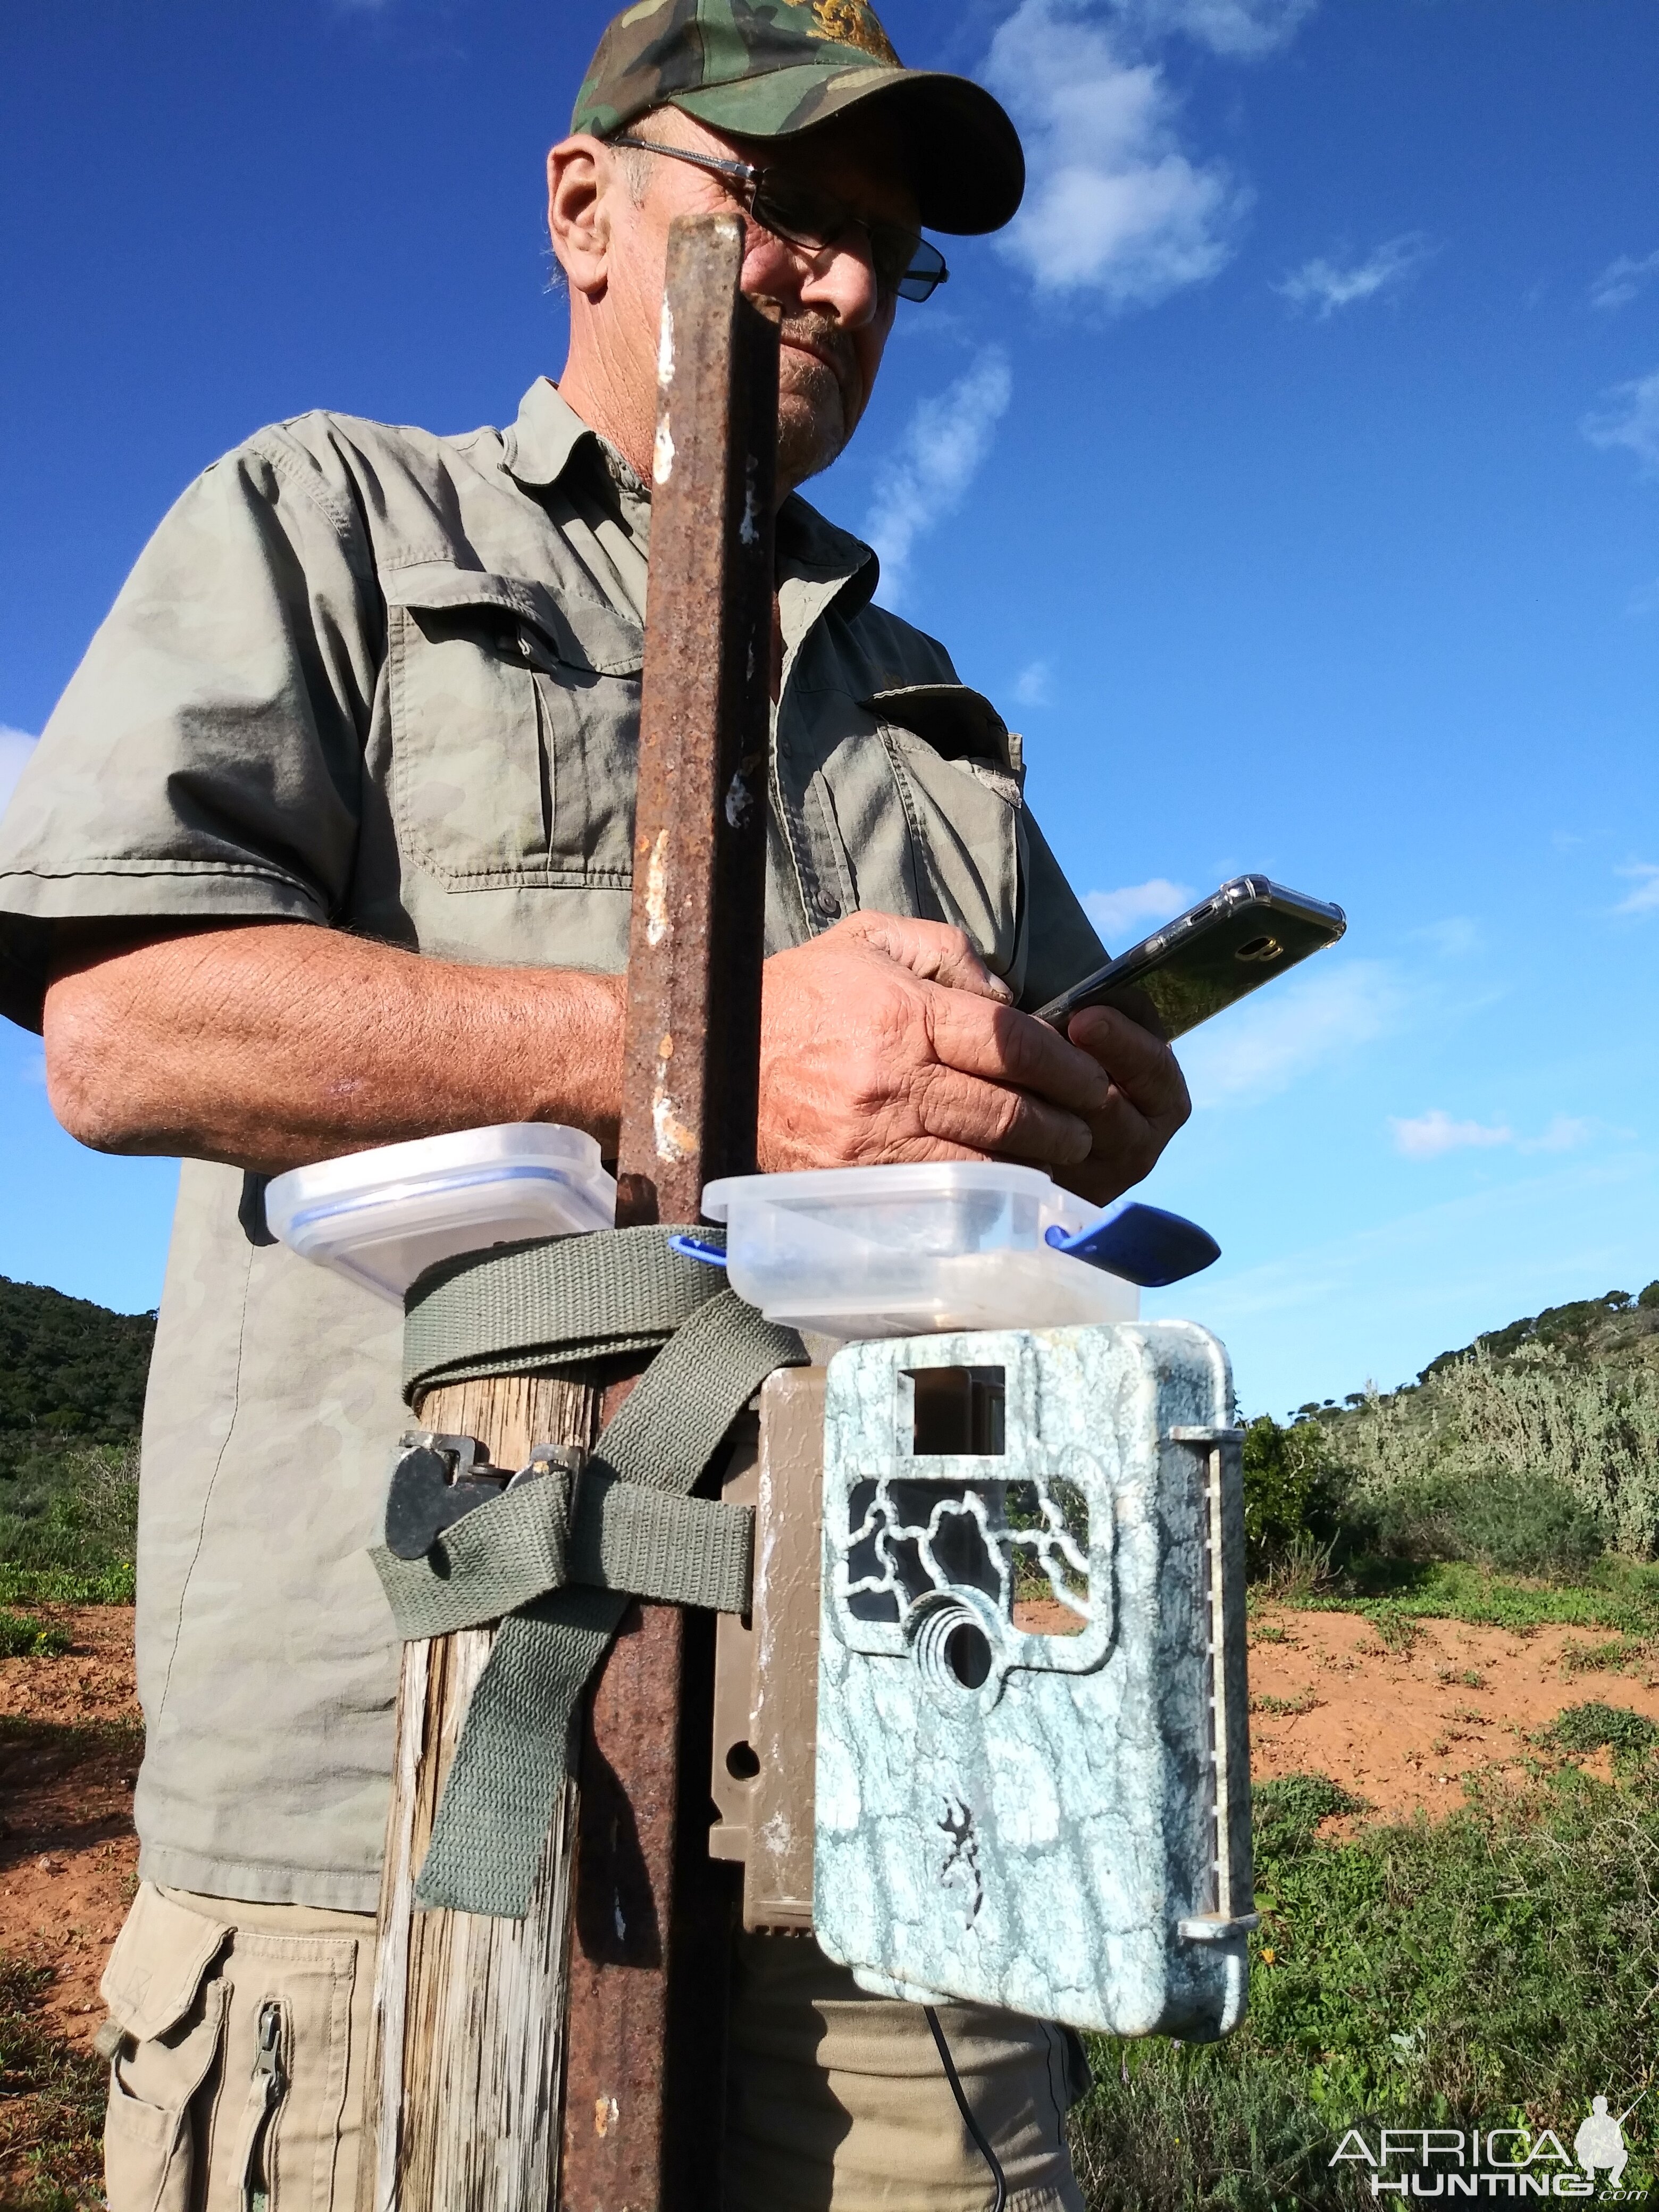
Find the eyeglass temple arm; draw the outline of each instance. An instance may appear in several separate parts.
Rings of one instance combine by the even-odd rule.
[[[605,142],[611,145],[646,151],[691,164],[720,174],[736,179],[750,191],[762,172],[754,166],[744,162],[720,159],[684,149],[670,147],[643,140],[631,135],[619,135]]]

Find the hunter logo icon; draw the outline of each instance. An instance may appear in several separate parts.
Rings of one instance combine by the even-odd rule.
[[[1633,2106],[1615,2118],[1609,2113],[1607,2099],[1604,2094],[1593,2097],[1591,2112],[1580,2124],[1572,2146],[1578,2166],[1593,2177],[1597,2169],[1607,2168],[1609,2186],[1618,2189],[1630,2154],[1624,2140],[1622,2124]]]
[[[811,12],[824,37],[861,51],[884,65],[901,67],[896,53],[873,11],[860,0],[811,0]]]

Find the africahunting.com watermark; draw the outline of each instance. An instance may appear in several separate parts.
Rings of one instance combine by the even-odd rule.
[[[1408,2128],[1350,2129],[1339,2144],[1329,2164],[1359,2168],[1376,2198],[1592,2198],[1601,2202],[1647,2203],[1650,2189],[1626,2182],[1630,2154],[1622,2127],[1633,2106],[1614,2116],[1605,2096],[1598,2096],[1572,2136],[1571,2151],[1556,2130],[1508,2127],[1471,2130]]]

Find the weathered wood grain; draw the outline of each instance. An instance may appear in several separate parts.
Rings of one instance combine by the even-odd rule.
[[[471,1698],[495,1641],[493,1626],[404,1646],[398,1705],[394,1778],[382,1888],[359,2212],[547,2212],[556,2199],[575,1808],[574,1788],[549,1834],[528,1916],[523,1922],[415,1907],[413,1892]],[[521,1466],[537,1442],[591,1447],[601,1394],[585,1380],[511,1376],[474,1381],[428,1394],[417,1415],[423,1426],[479,1438],[495,1465]]]

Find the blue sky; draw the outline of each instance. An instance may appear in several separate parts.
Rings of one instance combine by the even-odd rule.
[[[937,635],[1027,738],[1032,803],[1115,946],[1234,872],[1260,869],[1349,909],[1345,945],[1188,1041],[1197,1112],[1146,1194],[1207,1224],[1224,1247],[1216,1270],[1156,1303],[1217,1328],[1253,1411],[1405,1380],[1437,1351],[1540,1305],[1659,1278],[1653,970],[1659,956],[1659,11],[1638,0],[890,0],[884,18],[903,57],[979,74],[1015,109],[1032,158],[1027,210],[1000,240],[949,243],[952,282],[904,317],[861,436],[815,495],[883,550],[889,600]],[[14,771],[153,523],[193,472],[261,422],[320,404],[448,429],[510,418],[522,388],[562,361],[562,306],[548,287],[538,174],[606,12],[586,0],[270,0],[258,9],[68,2],[0,27],[0,788]],[[0,1031],[0,1272],[137,1309],[159,1294],[173,1170],[84,1154],[51,1122],[36,1039]]]

